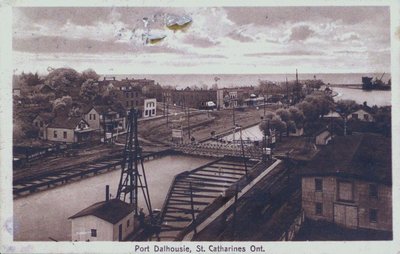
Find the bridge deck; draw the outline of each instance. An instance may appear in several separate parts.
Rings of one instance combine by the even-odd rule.
[[[195,217],[211,203],[234,183],[243,177],[246,173],[244,163],[242,159],[234,159],[225,157],[214,161],[191,171],[182,173],[176,176],[172,183],[161,213],[161,230],[159,236],[160,241],[168,241],[175,240],[179,233],[191,223],[193,219],[193,213]],[[247,160],[246,163],[249,170],[258,162],[253,160]]]

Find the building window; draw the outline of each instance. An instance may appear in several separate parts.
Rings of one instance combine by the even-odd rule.
[[[358,119],[358,114],[352,114],[352,118],[354,119]]]
[[[126,107],[130,106],[129,105],[129,102],[127,100],[126,102]]]
[[[318,178],[316,178],[315,181],[315,191],[317,191],[322,192],[323,188],[323,183],[322,179]]]
[[[40,121],[40,127],[43,127],[43,123],[44,122]]]
[[[318,215],[322,215],[323,213],[323,207],[322,203],[318,202],[316,203],[315,204],[315,214]]]
[[[364,120],[368,120],[367,121],[369,120],[369,115],[368,114],[364,114]]]
[[[35,126],[38,127],[38,122],[35,122]]]
[[[145,110],[145,116],[149,115],[148,114],[148,110]]]
[[[378,186],[375,184],[370,184],[369,187],[369,197],[372,198],[378,198]]]
[[[353,201],[353,186],[352,182],[343,181],[339,181],[338,184],[338,199],[342,201]]]
[[[93,120],[96,120],[96,114],[93,114]]]
[[[155,115],[155,109],[152,109],[152,115]]]
[[[369,221],[372,223],[376,223],[378,218],[378,210],[376,209],[370,209],[369,212]]]
[[[63,138],[66,139],[67,139],[67,132],[65,130],[63,133]]]
[[[97,237],[97,230],[95,229],[91,229],[91,237]]]
[[[57,132],[58,131],[54,130],[53,135],[54,138],[57,138]]]
[[[92,120],[92,114],[89,114],[89,120]]]
[[[130,220],[128,218],[127,222],[127,226],[128,228],[130,224]]]

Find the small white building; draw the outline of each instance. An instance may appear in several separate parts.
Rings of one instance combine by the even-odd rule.
[[[363,109],[360,109],[348,115],[347,118],[348,120],[352,119],[354,120],[358,120],[366,122],[373,122],[374,120],[372,115]]]
[[[96,203],[68,218],[72,221],[71,234],[72,241],[122,241],[126,239],[126,237],[132,233],[134,229],[134,210],[133,206],[118,199],[113,199]]]
[[[145,99],[144,102],[143,117],[151,117],[156,116],[156,110],[157,102],[155,98],[151,98],[153,99]]]

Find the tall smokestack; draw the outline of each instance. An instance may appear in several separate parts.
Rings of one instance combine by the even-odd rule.
[[[106,201],[109,201],[109,185],[106,185]]]

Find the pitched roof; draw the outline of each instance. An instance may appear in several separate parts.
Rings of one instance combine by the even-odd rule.
[[[81,120],[83,120],[82,117],[77,117],[69,116],[61,115],[63,116],[58,116],[54,118],[52,122],[50,123],[48,127],[51,128],[56,128],[73,129],[78,125]]]
[[[369,181],[385,183],[390,185],[392,182],[391,144],[391,139],[380,135],[363,133],[359,135],[336,137],[333,142],[322,149],[314,158],[314,159],[300,170],[302,175],[315,175],[326,176],[331,175],[361,179]]]
[[[109,222],[115,224],[125,217],[134,210],[133,206],[118,199],[110,199],[112,200],[99,202],[92,205],[72,216],[68,219],[72,219],[85,216],[92,215],[99,218]]]
[[[48,112],[43,112],[38,114],[37,114],[34,119],[37,119],[35,118],[39,117],[46,122],[50,122],[54,117],[54,113],[49,112],[47,113]]]

